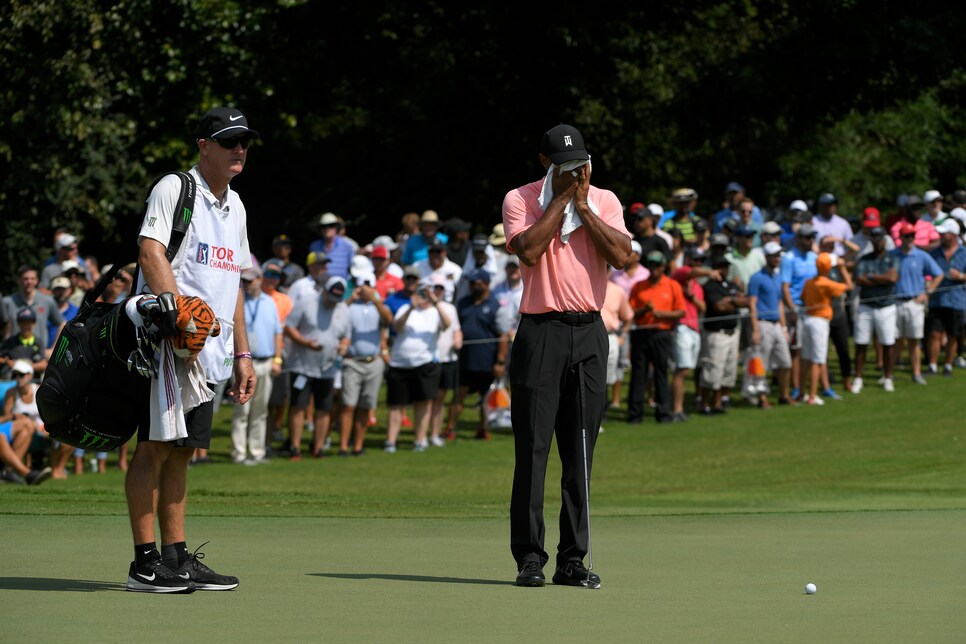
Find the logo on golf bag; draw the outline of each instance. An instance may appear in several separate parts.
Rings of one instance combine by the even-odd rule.
[[[73,361],[73,355],[69,348],[70,341],[62,335],[54,354],[54,363],[58,364],[63,363],[66,358],[67,364],[71,364]]]
[[[97,436],[85,431],[84,436],[80,439],[78,447],[81,447],[95,449],[107,444],[109,441],[108,437]]]

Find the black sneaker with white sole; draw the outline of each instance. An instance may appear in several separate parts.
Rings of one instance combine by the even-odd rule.
[[[601,581],[598,575],[588,570],[581,561],[570,561],[565,564],[557,568],[555,573],[552,578],[553,583],[557,585],[580,586],[595,589],[601,588]]]
[[[194,551],[188,558],[174,573],[180,577],[187,576],[198,590],[234,590],[239,584],[238,577],[222,575],[216,573],[200,561],[205,555],[198,551],[208,542],[205,542]]]
[[[135,592],[168,593],[189,593],[195,590],[195,586],[187,577],[179,576],[164,564],[159,558],[143,564],[136,568],[135,562],[131,563],[126,589]]]

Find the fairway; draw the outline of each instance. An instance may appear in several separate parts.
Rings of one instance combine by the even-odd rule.
[[[508,501],[513,459],[512,437],[503,432],[487,442],[472,440],[474,410],[466,410],[456,443],[415,455],[405,432],[397,455],[381,453],[382,432],[376,428],[366,457],[272,462],[256,467],[232,466],[227,456],[228,407],[218,415],[210,465],[191,467],[188,513],[189,547],[208,541],[206,564],[242,579],[238,591],[161,597],[123,591],[131,549],[123,492],[123,474],[112,466],[105,476],[86,474],[32,488],[0,486],[0,541],[5,553],[0,575],[0,602],[4,637],[98,641],[168,641],[178,637],[201,641],[558,641],[577,638],[606,641],[961,642],[964,634],[962,536],[966,531],[966,433],[958,413],[962,376],[955,379],[931,379],[929,387],[900,386],[893,396],[876,389],[818,408],[736,409],[724,417],[693,417],[687,424],[629,426],[613,418],[599,439],[592,491],[594,565],[604,581],[600,591],[558,587],[523,589],[510,585],[516,571],[509,555]],[[556,545],[559,467],[554,454],[547,478],[547,551]],[[809,581],[819,588],[814,597],[803,594]]]

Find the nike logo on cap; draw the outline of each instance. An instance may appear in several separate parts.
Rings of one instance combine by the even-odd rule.
[[[229,116],[229,120],[233,122],[243,117],[241,116],[243,115],[239,115],[237,116]]]
[[[138,575],[148,581],[153,581],[156,577],[155,573],[153,573],[149,576],[141,573],[137,573]]]

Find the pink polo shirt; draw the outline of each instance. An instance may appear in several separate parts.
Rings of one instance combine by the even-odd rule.
[[[521,264],[524,288],[519,312],[533,314],[551,311],[600,311],[604,303],[607,280],[606,262],[591,241],[585,227],[581,226],[570,235],[568,244],[562,243],[557,233],[535,266],[531,267]],[[503,221],[508,251],[513,252],[511,244],[514,237],[529,228],[543,216],[538,200],[543,183],[542,179],[508,192],[503,202]],[[598,207],[602,221],[630,238],[624,223],[622,205],[612,192],[590,186],[589,197]]]

